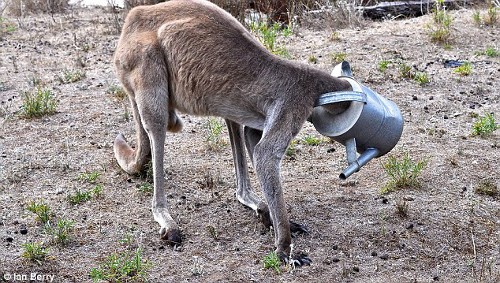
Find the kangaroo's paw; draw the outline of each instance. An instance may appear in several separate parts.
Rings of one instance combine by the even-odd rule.
[[[160,239],[167,241],[171,245],[177,245],[181,244],[182,240],[181,233],[172,217],[171,217],[166,208],[153,208],[153,216],[155,221],[159,223],[161,227],[159,233],[160,231]]]
[[[290,230],[293,238],[294,237],[295,237],[302,234],[308,234],[309,232],[308,228],[304,225],[300,224],[290,221]]]
[[[299,267],[309,265],[313,262],[312,261],[305,253],[296,254],[298,255],[288,256],[282,252],[281,251],[278,255],[281,261],[288,265],[290,265],[294,267]]]
[[[160,230],[160,238],[165,241],[170,245],[174,246],[176,245],[180,245],[182,241],[182,237],[181,233],[179,229],[169,229],[166,227],[161,227]]]

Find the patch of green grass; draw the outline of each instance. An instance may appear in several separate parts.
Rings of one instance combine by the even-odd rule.
[[[92,196],[92,193],[89,191],[83,191],[77,190],[74,194],[68,195],[68,202],[69,200],[70,204],[75,205],[91,200]]]
[[[208,225],[207,224],[206,229],[209,235],[212,239],[217,240],[219,239],[219,234],[216,227],[212,225]]]
[[[51,90],[39,87],[33,92],[27,91],[22,93],[23,101],[21,108],[21,115],[26,118],[30,118],[41,117],[41,116],[54,114],[56,111],[57,103]]]
[[[479,11],[475,11],[472,16],[473,16],[473,20],[476,25],[478,25],[478,26],[482,24],[482,22],[481,15]]]
[[[47,248],[43,247],[42,243],[34,242],[29,242],[22,245],[23,249],[22,257],[38,264],[41,265],[42,263],[46,258],[48,253]]]
[[[6,19],[2,17],[0,17],[0,39],[2,38],[4,34],[11,33],[17,30],[17,29],[16,25],[10,22]]]
[[[472,64],[468,62],[464,62],[462,65],[456,68],[455,68],[453,72],[462,76],[467,76],[471,74],[473,69],[472,66]]]
[[[330,58],[331,58],[333,64],[337,64],[342,62],[346,60],[347,56],[347,53],[343,52],[334,52],[330,54]]]
[[[52,236],[54,242],[58,244],[65,245],[70,241],[70,236],[73,231],[73,229],[74,221],[70,220],[63,219],[59,219],[56,223],[55,225],[51,225],[49,221],[45,226],[45,230],[48,234]]]
[[[387,162],[383,166],[385,171],[390,179],[388,183],[381,189],[381,193],[383,194],[391,192],[401,188],[420,187],[420,182],[418,179],[423,169],[426,167],[427,163],[426,161],[418,161],[416,162],[411,159],[408,153],[405,153],[401,160],[400,160],[393,156],[389,157]]]
[[[32,201],[27,205],[27,210],[35,214],[36,216],[36,220],[41,223],[44,224],[48,223],[53,217],[54,215],[48,205],[42,201],[40,203],[34,202],[36,201]]]
[[[83,190],[78,190],[73,194],[68,195],[68,200],[72,205],[76,205],[90,200],[94,197],[98,197],[102,195],[103,187],[101,184],[97,184],[95,187],[90,190],[82,191]]]
[[[109,256],[96,268],[92,268],[89,275],[93,282],[105,281],[112,282],[143,282],[147,281],[148,272],[152,265],[150,262],[142,258],[142,251],[139,247],[135,252],[129,252],[115,253]]]
[[[404,78],[413,79],[414,77],[415,71],[414,73],[413,68],[405,63],[399,63],[398,68],[399,73],[400,77]]]
[[[287,37],[291,35],[292,31],[287,27],[283,27],[280,23],[269,24],[265,22],[258,23],[254,22],[250,26],[250,30],[254,33],[267,50],[276,55],[286,58],[290,58],[289,52],[285,47],[281,46],[276,42],[279,36]]]
[[[127,94],[124,89],[120,86],[115,85],[110,85],[106,91],[106,94],[108,94],[117,99],[120,101],[124,101],[127,96]]]
[[[429,84],[430,80],[427,73],[425,72],[415,72],[413,76],[413,79],[418,83],[421,85]]]
[[[213,151],[219,150],[224,147],[226,143],[223,138],[222,135],[224,129],[224,125],[220,120],[216,118],[210,117],[207,121],[205,126],[206,128],[206,142],[210,150],[215,150]]]
[[[147,182],[144,182],[138,186],[137,189],[139,192],[147,195],[151,195],[153,193],[154,189],[153,185],[151,183]]]
[[[308,62],[313,64],[317,64],[318,62],[318,60],[316,56],[312,55],[311,54],[308,58]]]
[[[329,37],[328,37],[330,41],[339,41],[340,39],[340,33],[337,31],[335,31],[331,33]]]
[[[277,274],[281,273],[281,262],[276,252],[273,251],[266,255],[263,260],[264,268],[265,269],[271,269],[275,270]]]
[[[451,37],[451,27],[453,20],[451,16],[447,11],[444,4],[444,0],[436,0],[436,6],[433,12],[433,22],[428,24],[427,27],[429,34],[431,38],[431,41],[444,44],[449,44]]]
[[[475,136],[479,136],[484,137],[489,135],[495,131],[496,130],[500,128],[498,124],[496,123],[495,118],[493,113],[487,113],[484,117],[479,117],[477,121],[473,124],[472,133]]]
[[[96,183],[97,180],[101,173],[97,171],[92,171],[90,172],[86,172],[82,173],[78,176],[78,180],[81,181],[91,183]]]
[[[298,141],[294,139],[295,140],[292,140],[287,149],[285,155],[290,158],[294,158],[296,156],[297,152],[296,147],[298,143]]]
[[[483,180],[476,186],[475,191],[477,194],[486,195],[493,197],[497,196],[498,194],[498,189],[494,181],[490,180]]]
[[[476,55],[485,55],[489,57],[499,57],[500,55],[500,51],[493,47],[488,47],[483,51],[475,52]]]
[[[65,84],[77,82],[86,77],[85,72],[82,71],[77,69],[75,70],[70,70],[66,69],[62,71],[64,72],[63,73],[62,77],[58,77],[62,84],[63,83]]]
[[[378,70],[381,72],[385,72],[388,68],[391,63],[391,62],[387,60],[383,60],[378,63]]]
[[[491,26],[495,25],[497,23],[498,19],[498,15],[497,11],[499,8],[491,1],[488,9],[486,14],[483,18],[485,24]]]
[[[323,140],[322,139],[312,135],[306,135],[302,140],[306,145],[313,146],[317,146],[321,144]]]

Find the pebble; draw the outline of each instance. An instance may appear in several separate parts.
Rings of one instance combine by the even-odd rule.
[[[380,259],[384,260],[388,260],[389,256],[386,254],[384,254],[380,256]]]
[[[332,257],[332,262],[334,262],[335,263],[340,261],[340,259],[336,257],[334,257],[333,259]]]
[[[21,227],[19,231],[21,233],[19,234],[25,235],[29,232],[28,231],[26,227],[24,226],[22,227]]]
[[[12,243],[14,239],[13,238],[9,236],[9,238],[8,236],[5,240],[10,243],[11,241]]]
[[[355,272],[359,272],[360,271],[359,267],[355,266],[353,268],[354,273]]]
[[[372,251],[371,254],[371,256],[375,257],[376,256],[379,254],[375,251]]]
[[[406,229],[410,229],[408,230],[413,229],[414,226],[413,223],[409,223],[406,227]]]

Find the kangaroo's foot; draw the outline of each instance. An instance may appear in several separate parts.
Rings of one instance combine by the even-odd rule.
[[[264,202],[260,202],[257,209],[257,213],[261,221],[266,228],[268,228],[273,225],[270,216],[268,207]],[[308,228],[304,225],[291,221],[289,221],[290,225],[290,231],[292,235],[292,237],[295,237],[302,234],[308,234],[309,232]]]
[[[153,216],[155,221],[159,223],[161,227],[159,232],[161,239],[166,241],[172,246],[181,244],[182,240],[181,232],[172,218],[168,212],[167,208],[153,208]]]
[[[313,262],[312,261],[305,253],[300,253],[296,255],[288,256],[285,253],[281,252],[277,254],[281,261],[288,265],[292,265],[293,267],[297,267],[309,265]]]

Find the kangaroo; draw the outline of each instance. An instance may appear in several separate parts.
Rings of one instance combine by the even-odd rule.
[[[114,140],[114,153],[120,167],[129,174],[138,174],[148,161],[152,160],[154,187],[152,206],[153,217],[160,226],[160,238],[174,244],[181,243],[181,234],[178,226],[170,215],[164,189],[164,143],[167,131],[176,132],[182,130],[182,121],[177,115],[177,111],[193,115],[216,116],[224,118],[227,125],[234,159],[237,184],[236,195],[239,202],[255,211],[265,226],[274,228],[276,252],[283,261],[294,260],[298,264],[307,264],[311,261],[304,255],[294,258],[290,257],[292,232],[306,231],[305,227],[289,221],[280,178],[280,163],[289,144],[312,113],[317,98],[324,93],[352,89],[349,83],[307,65],[279,58],[268,51],[231,15],[214,4],[204,0],[175,0],[155,5],[136,7],[129,12],[124,24],[114,57],[116,72],[128,95],[132,108],[137,136],[136,147],[132,148],[121,133]],[[245,146],[250,157],[266,201],[258,197],[250,185]],[[345,107],[341,103],[332,107]]]

